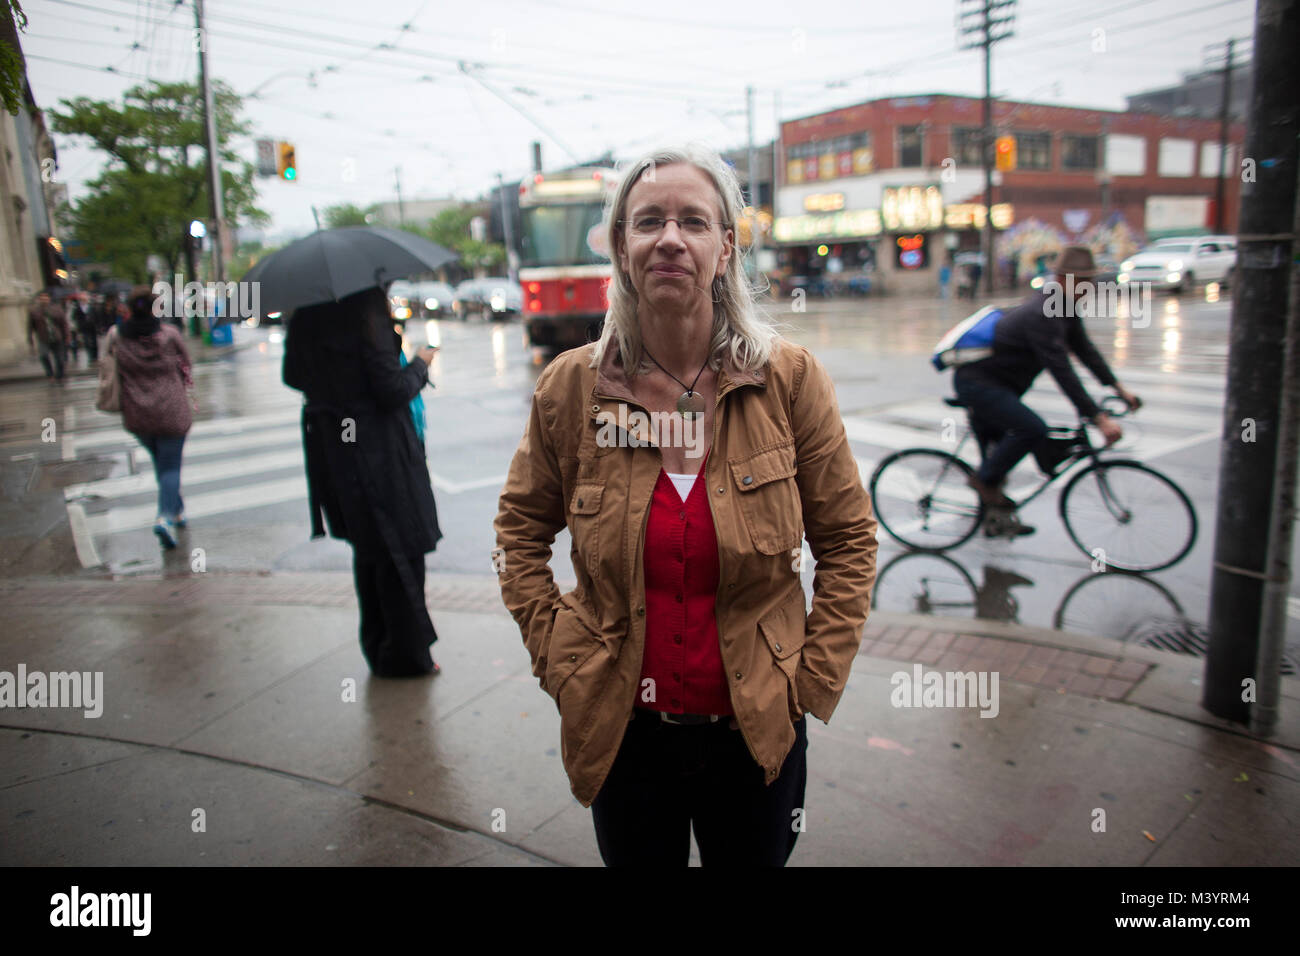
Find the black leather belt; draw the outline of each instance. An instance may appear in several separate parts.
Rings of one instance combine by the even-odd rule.
[[[715,723],[728,718],[724,715],[674,714],[659,711],[637,708],[635,713],[639,718],[667,724],[682,726],[697,726]]]

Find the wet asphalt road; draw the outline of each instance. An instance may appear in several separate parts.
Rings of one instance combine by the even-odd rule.
[[[185,571],[200,564],[210,571],[349,570],[350,550],[331,540],[310,541],[297,416],[301,396],[279,383],[282,347],[277,329],[237,329],[238,352],[195,370],[200,412],[187,444],[182,480],[191,526],[177,551],[163,554],[149,530],[156,498],[148,456],[118,427],[120,419],[94,410],[94,377],[71,378],[62,387],[39,382],[0,385],[0,535],[4,542],[0,574],[19,575]],[[1201,527],[1194,551],[1173,569],[1142,577],[1094,573],[1089,559],[1068,539],[1051,488],[1022,515],[1039,533],[1016,541],[975,539],[943,556],[912,555],[881,531],[878,607],[893,611],[984,617],[1134,639],[1206,621],[1230,305],[1210,291],[1199,296],[1156,297],[1152,322],[1139,329],[1127,318],[1088,320],[1089,332],[1122,381],[1147,404],[1126,426],[1122,450],[1173,477],[1193,501]],[[408,327],[410,344],[433,338],[441,347],[425,397],[428,410],[428,455],[445,539],[428,559],[429,571],[490,574],[496,499],[528,413],[529,397],[541,366],[523,346],[519,324],[440,320]],[[968,303],[883,298],[811,303],[803,313],[781,300],[766,307],[791,338],[809,347],[830,370],[856,457],[866,477],[889,452],[913,445],[942,446],[943,428],[953,414],[939,399],[950,392],[950,376],[936,374],[926,360],[935,341],[972,307]],[[1073,425],[1074,414],[1046,374],[1027,399],[1052,424]],[[1300,589],[1293,582],[1288,646],[1300,644]],[[557,574],[568,579],[566,535],[557,540]],[[1095,397],[1105,394],[1084,370],[1079,372]]]

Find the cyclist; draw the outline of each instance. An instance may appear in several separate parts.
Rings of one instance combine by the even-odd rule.
[[[1075,305],[1098,272],[1090,249],[1074,245],[1063,250],[1055,267],[1055,283],[1046,283],[1022,304],[1006,312],[996,324],[992,356],[957,368],[953,382],[958,397],[970,410],[971,425],[981,449],[982,464],[970,482],[988,509],[985,534],[1031,535],[1035,528],[1022,524],[1015,516],[1016,503],[1001,491],[1006,476],[1029,451],[1038,451],[1040,467],[1052,467],[1045,422],[1020,400],[1041,371],[1047,369],[1082,416],[1098,428],[1109,446],[1122,438],[1122,428],[1091,399],[1071,365],[1068,353],[1073,352],[1103,386],[1111,387],[1131,410],[1141,406],[1139,398],[1121,385],[1088,336]]]

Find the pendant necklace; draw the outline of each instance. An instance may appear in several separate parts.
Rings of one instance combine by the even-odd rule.
[[[648,350],[642,345],[643,350],[653,363],[672,378],[686,390],[677,400],[676,405],[678,412],[685,418],[695,418],[703,415],[707,409],[702,395],[693,389],[708,364],[707,358],[690,386],[688,386],[661,365]]]

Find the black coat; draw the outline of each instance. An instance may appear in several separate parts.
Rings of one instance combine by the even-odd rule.
[[[418,358],[403,368],[399,360],[400,338],[395,334],[384,295],[376,289],[333,303],[296,310],[288,327],[283,368],[284,383],[304,393],[303,432],[313,537],[323,536],[322,511],[332,537],[348,540],[360,554],[409,558],[434,550],[441,536],[426,462],[411,419],[409,403],[428,380],[428,366]]]

